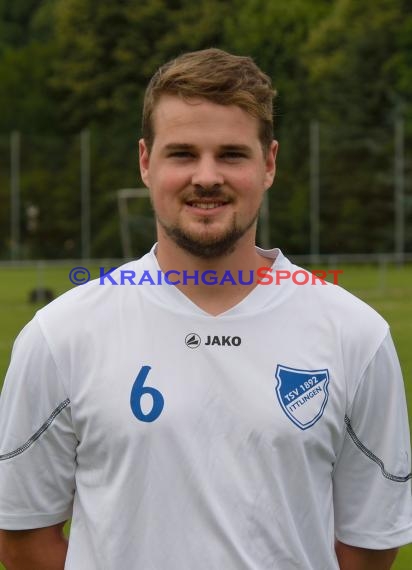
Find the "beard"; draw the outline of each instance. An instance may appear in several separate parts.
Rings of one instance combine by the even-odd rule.
[[[259,209],[245,225],[239,226],[234,219],[232,224],[225,233],[218,235],[205,234],[203,236],[198,233],[194,234],[186,230],[177,224],[175,225],[168,225],[157,216],[157,221],[170,239],[180,248],[186,252],[196,257],[206,260],[221,258],[233,252],[238,241],[255,224],[259,214]],[[209,224],[209,220],[204,220],[205,229]]]

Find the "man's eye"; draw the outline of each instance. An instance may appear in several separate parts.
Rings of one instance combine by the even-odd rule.
[[[190,152],[186,151],[174,151],[169,154],[170,157],[177,158],[187,158],[193,156]]]
[[[239,159],[246,158],[246,157],[245,153],[238,151],[228,151],[222,154],[223,158],[228,159]]]

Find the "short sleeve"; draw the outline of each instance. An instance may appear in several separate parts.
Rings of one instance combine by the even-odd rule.
[[[74,490],[74,476],[77,440],[73,431],[71,421],[70,400],[63,387],[57,366],[52,356],[36,317],[22,330],[14,345],[11,360],[0,399],[0,529],[19,530],[49,526],[70,519]]]
[[[404,386],[398,358],[389,332],[362,376],[350,409],[345,417],[346,431],[344,443],[334,471],[335,534],[337,539],[349,545],[373,549],[393,548],[412,542],[412,513],[410,436]]]

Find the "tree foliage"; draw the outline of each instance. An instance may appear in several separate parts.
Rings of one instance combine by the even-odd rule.
[[[278,176],[270,195],[272,240],[290,252],[307,253],[310,229],[309,208],[310,154],[309,133],[311,120],[320,120],[321,170],[321,252],[390,251],[393,247],[393,134],[395,118],[405,117],[407,143],[412,139],[412,11],[408,0],[293,0],[274,2],[259,0],[142,0],[138,2],[127,0],[0,0],[0,107],[0,159],[5,168],[0,169],[0,258],[9,256],[9,174],[7,168],[10,131],[19,130],[22,134],[21,164],[22,230],[25,256],[55,257],[80,255],[79,131],[91,128],[92,152],[92,254],[102,256],[121,255],[115,189],[138,185],[136,140],[139,136],[141,105],[146,84],[159,65],[183,52],[213,46],[252,56],[271,77],[278,92],[275,107],[275,133],[280,142]],[[25,211],[32,204],[40,208],[38,230],[29,232]],[[411,166],[407,158],[407,204],[411,193],[409,173]],[[408,247],[412,247],[412,235],[408,234]]]
[[[323,167],[326,179],[323,191],[329,194],[329,200],[325,199],[322,213],[324,233],[333,228],[330,250],[345,246],[346,251],[383,251],[393,249],[394,201],[394,126],[396,118],[410,119],[410,100],[412,81],[404,72],[404,62],[410,61],[412,43],[406,31],[411,29],[412,13],[404,0],[365,0],[361,3],[350,0],[337,0],[331,12],[312,33],[306,46],[306,53],[311,89],[317,93],[315,112],[327,127],[324,131],[324,158]]]
[[[113,2],[109,0],[102,0],[97,4],[95,0],[64,0],[57,5],[56,24],[60,56],[56,64],[53,84],[62,94],[65,127],[78,129],[93,122],[113,122],[125,117],[129,120],[134,110],[133,122],[136,121],[144,87],[157,67],[183,51],[197,49],[220,42],[220,21],[227,10],[227,3],[215,0],[168,2],[164,0],[144,0],[140,2]]]

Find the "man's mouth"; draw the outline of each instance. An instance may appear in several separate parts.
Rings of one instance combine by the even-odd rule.
[[[231,201],[228,197],[216,196],[194,196],[185,200],[186,205],[194,209],[209,210],[217,209],[226,205]]]
[[[204,210],[217,208],[222,206],[225,205],[225,202],[193,202],[188,204],[190,206],[194,208],[204,209],[206,209]]]

